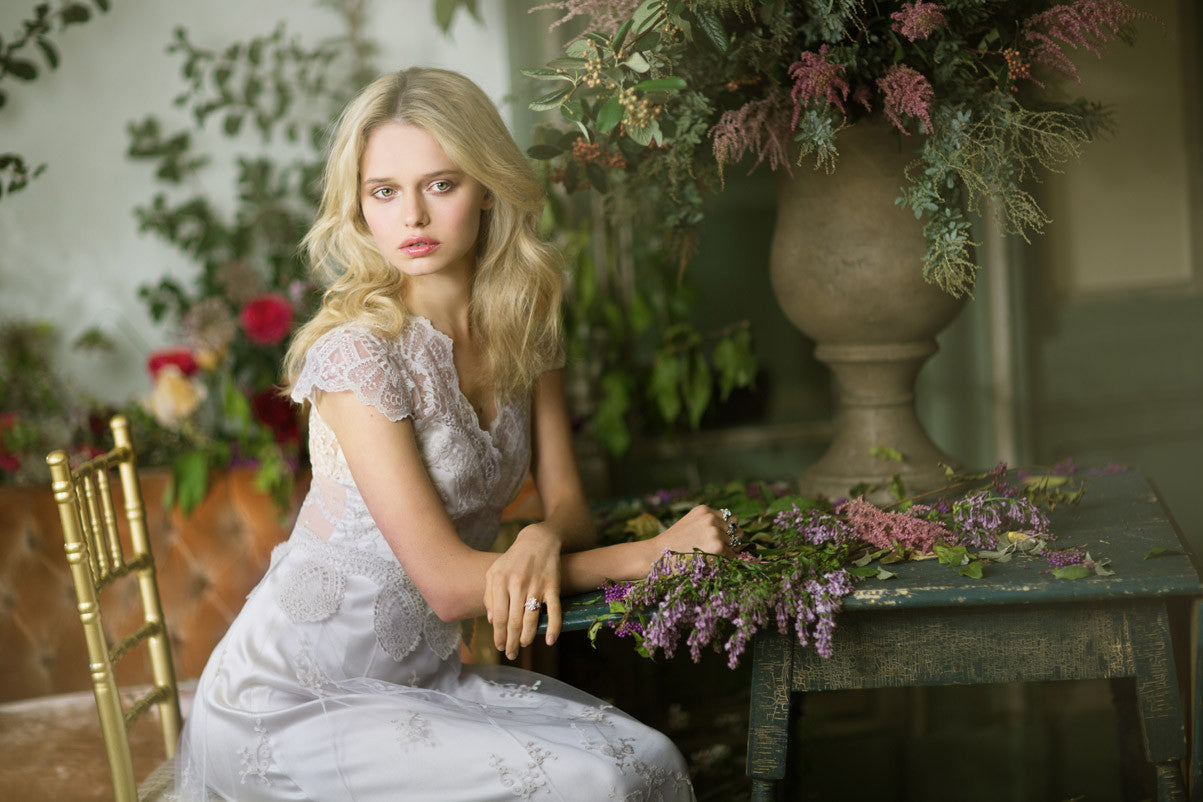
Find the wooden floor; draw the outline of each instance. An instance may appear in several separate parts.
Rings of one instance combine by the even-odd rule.
[[[0,704],[0,799],[24,802],[111,802],[113,795],[94,699],[89,691]],[[143,779],[163,757],[161,737],[152,713],[135,724],[131,737],[136,776]],[[182,688],[182,697],[189,698],[188,689]]]

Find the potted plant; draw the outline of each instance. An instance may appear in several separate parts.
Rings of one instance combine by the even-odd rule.
[[[530,155],[550,161],[554,176],[569,190],[585,186],[642,220],[653,221],[684,255],[726,170],[765,165],[782,178],[771,270],[777,296],[790,319],[818,343],[817,356],[834,367],[837,392],[836,435],[831,451],[802,477],[804,492],[839,493],[856,481],[881,481],[900,471],[917,487],[939,485],[943,458],[917,424],[912,403],[914,377],[975,280],[974,222],[981,213],[995,214],[1006,231],[1028,238],[1048,222],[1027,182],[1076,158],[1079,148],[1107,126],[1107,112],[1097,104],[1064,96],[1064,87],[1078,78],[1071,56],[1102,53],[1115,40],[1131,40],[1133,22],[1150,16],[1118,0],[891,2],[883,0],[811,0],[732,3],[715,0],[565,0],[546,4],[582,28],[561,57],[525,72],[551,86],[530,108],[559,111],[561,122],[542,127]]]

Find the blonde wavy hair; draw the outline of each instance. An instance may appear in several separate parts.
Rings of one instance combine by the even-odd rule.
[[[558,252],[539,237],[538,224],[545,199],[528,161],[517,146],[492,102],[477,85],[461,74],[439,69],[415,67],[379,77],[350,102],[337,122],[325,167],[323,193],[316,219],[302,243],[315,275],[327,285],[318,313],[295,333],[283,367],[291,391],[309,350],[321,335],[343,324],[358,324],[390,339],[400,334],[409,314],[402,301],[407,277],[388,262],[375,244],[362,213],[360,161],[370,134],[384,123],[401,122],[420,128],[432,136],[460,169],[480,182],[495,202],[483,213],[469,306],[469,324],[474,336],[479,335],[496,391],[505,398],[528,392],[537,376],[555,365],[560,353],[559,310],[563,279]]]

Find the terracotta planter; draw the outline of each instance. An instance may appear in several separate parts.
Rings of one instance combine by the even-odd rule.
[[[943,483],[941,464],[955,462],[933,445],[914,412],[914,383],[923,362],[937,350],[935,335],[952,321],[963,303],[922,279],[921,258],[926,248],[920,224],[909,211],[895,205],[906,164],[913,159],[913,143],[905,137],[902,150],[892,129],[884,121],[861,121],[840,135],[840,161],[834,174],[806,171],[783,177],[779,185],[779,208],[771,255],[771,277],[776,296],[787,317],[817,344],[815,356],[832,368],[835,392],[835,434],[829,450],[800,476],[800,492],[838,497],[860,482],[886,482],[900,472],[909,490],[928,490]],[[871,455],[874,446],[894,448],[905,456],[903,465]]]
[[[299,479],[291,510],[282,517],[271,500],[253,488],[253,471],[243,469],[215,475],[205,501],[187,517],[161,504],[169,477],[166,471],[144,470],[140,474],[165,614],[171,633],[176,671],[180,679],[198,676],[211,651],[267,567],[272,547],[286,539],[309,482],[307,473]],[[65,558],[58,516],[49,488],[0,487],[0,644],[0,701],[90,688],[86,653]],[[118,608],[134,610],[134,599],[104,599],[106,620],[114,631],[128,631],[132,617],[124,620],[113,614]],[[139,661],[131,659],[121,664],[122,681],[138,681]]]

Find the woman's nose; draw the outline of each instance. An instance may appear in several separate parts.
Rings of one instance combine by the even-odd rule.
[[[404,210],[404,221],[407,226],[424,226],[428,221],[427,213],[424,200],[420,194],[414,194],[407,199]]]

